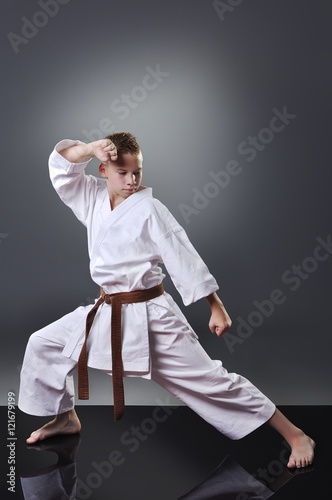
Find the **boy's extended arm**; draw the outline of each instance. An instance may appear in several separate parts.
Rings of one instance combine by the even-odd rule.
[[[206,297],[206,298],[210,305],[211,309],[211,315],[209,323],[209,327],[212,332],[219,336],[221,336],[228,331],[232,324],[231,318],[229,316],[222,302],[215,292]]]
[[[95,157],[103,163],[105,163],[110,160],[115,161],[117,158],[117,151],[115,145],[108,139],[104,139],[85,144],[81,143],[67,148],[58,152],[71,163],[83,163],[88,161],[93,157]]]

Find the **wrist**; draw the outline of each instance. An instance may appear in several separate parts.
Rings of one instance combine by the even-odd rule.
[[[86,144],[81,144],[77,146],[77,151],[76,149],[77,157],[76,162],[81,163],[89,161],[94,156],[94,143],[88,143]]]
[[[223,303],[215,292],[213,292],[213,293],[207,296],[206,298],[210,305],[211,309],[218,307],[218,308],[223,307]]]

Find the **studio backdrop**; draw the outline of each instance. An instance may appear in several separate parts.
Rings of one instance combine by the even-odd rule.
[[[90,278],[85,229],[58,197],[49,180],[47,160],[56,143],[65,138],[90,142],[115,131],[130,131],[136,136],[144,154],[143,184],[153,187],[154,196],[168,207],[184,229],[220,285],[219,293],[233,321],[232,329],[221,339],[208,330],[209,306],[204,300],[185,308],[169,277],[164,284],[183,310],[212,359],[221,359],[227,369],[245,376],[280,405],[331,405],[331,291],[332,245],[330,139],[332,71],[331,4],[325,1],[193,0],[167,1],[18,0],[1,4],[1,143],[0,228],[1,323],[0,404],[6,405],[8,390],[18,394],[20,369],[29,335],[79,306],[92,303],[100,291]],[[134,405],[175,404],[176,400],[152,382],[139,379],[126,380],[126,403]],[[83,404],[112,404],[111,378],[91,369],[91,399]],[[98,175],[98,163],[90,163],[88,173]]]

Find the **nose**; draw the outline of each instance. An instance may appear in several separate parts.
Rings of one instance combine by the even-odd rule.
[[[128,177],[128,181],[127,181],[129,185],[135,185],[136,183],[136,174],[131,174],[129,173]]]

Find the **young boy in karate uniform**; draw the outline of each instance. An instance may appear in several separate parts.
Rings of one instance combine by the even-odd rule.
[[[231,319],[216,292],[219,286],[190,242],[185,232],[165,206],[152,196],[152,189],[141,185],[143,156],[135,137],[128,133],[118,132],[104,139],[87,144],[78,141],[64,140],[57,144],[49,159],[50,176],[54,187],[61,199],[87,228],[91,277],[101,287],[101,297],[95,305],[81,307],[30,336],[22,368],[18,407],[28,414],[56,417],[31,435],[27,440],[30,445],[55,434],[72,434],[80,431],[81,426],[74,408],[74,392],[73,375],[78,363],[80,398],[88,398],[87,366],[106,371],[113,376],[115,419],[121,418],[123,411],[122,376],[134,376],[151,378],[190,407],[209,423],[231,439],[240,439],[267,422],[285,438],[292,449],[288,464],[290,468],[307,466],[312,464],[315,442],[280,413],[273,403],[244,377],[227,371],[219,360],[211,360],[200,344],[198,338],[174,300],[161,288],[164,275],[158,264],[163,263],[186,305],[205,297],[211,307],[210,330],[220,337],[231,327]],[[100,161],[100,178],[85,174],[84,170],[93,156]],[[119,303],[118,298],[124,298],[125,302]]]

